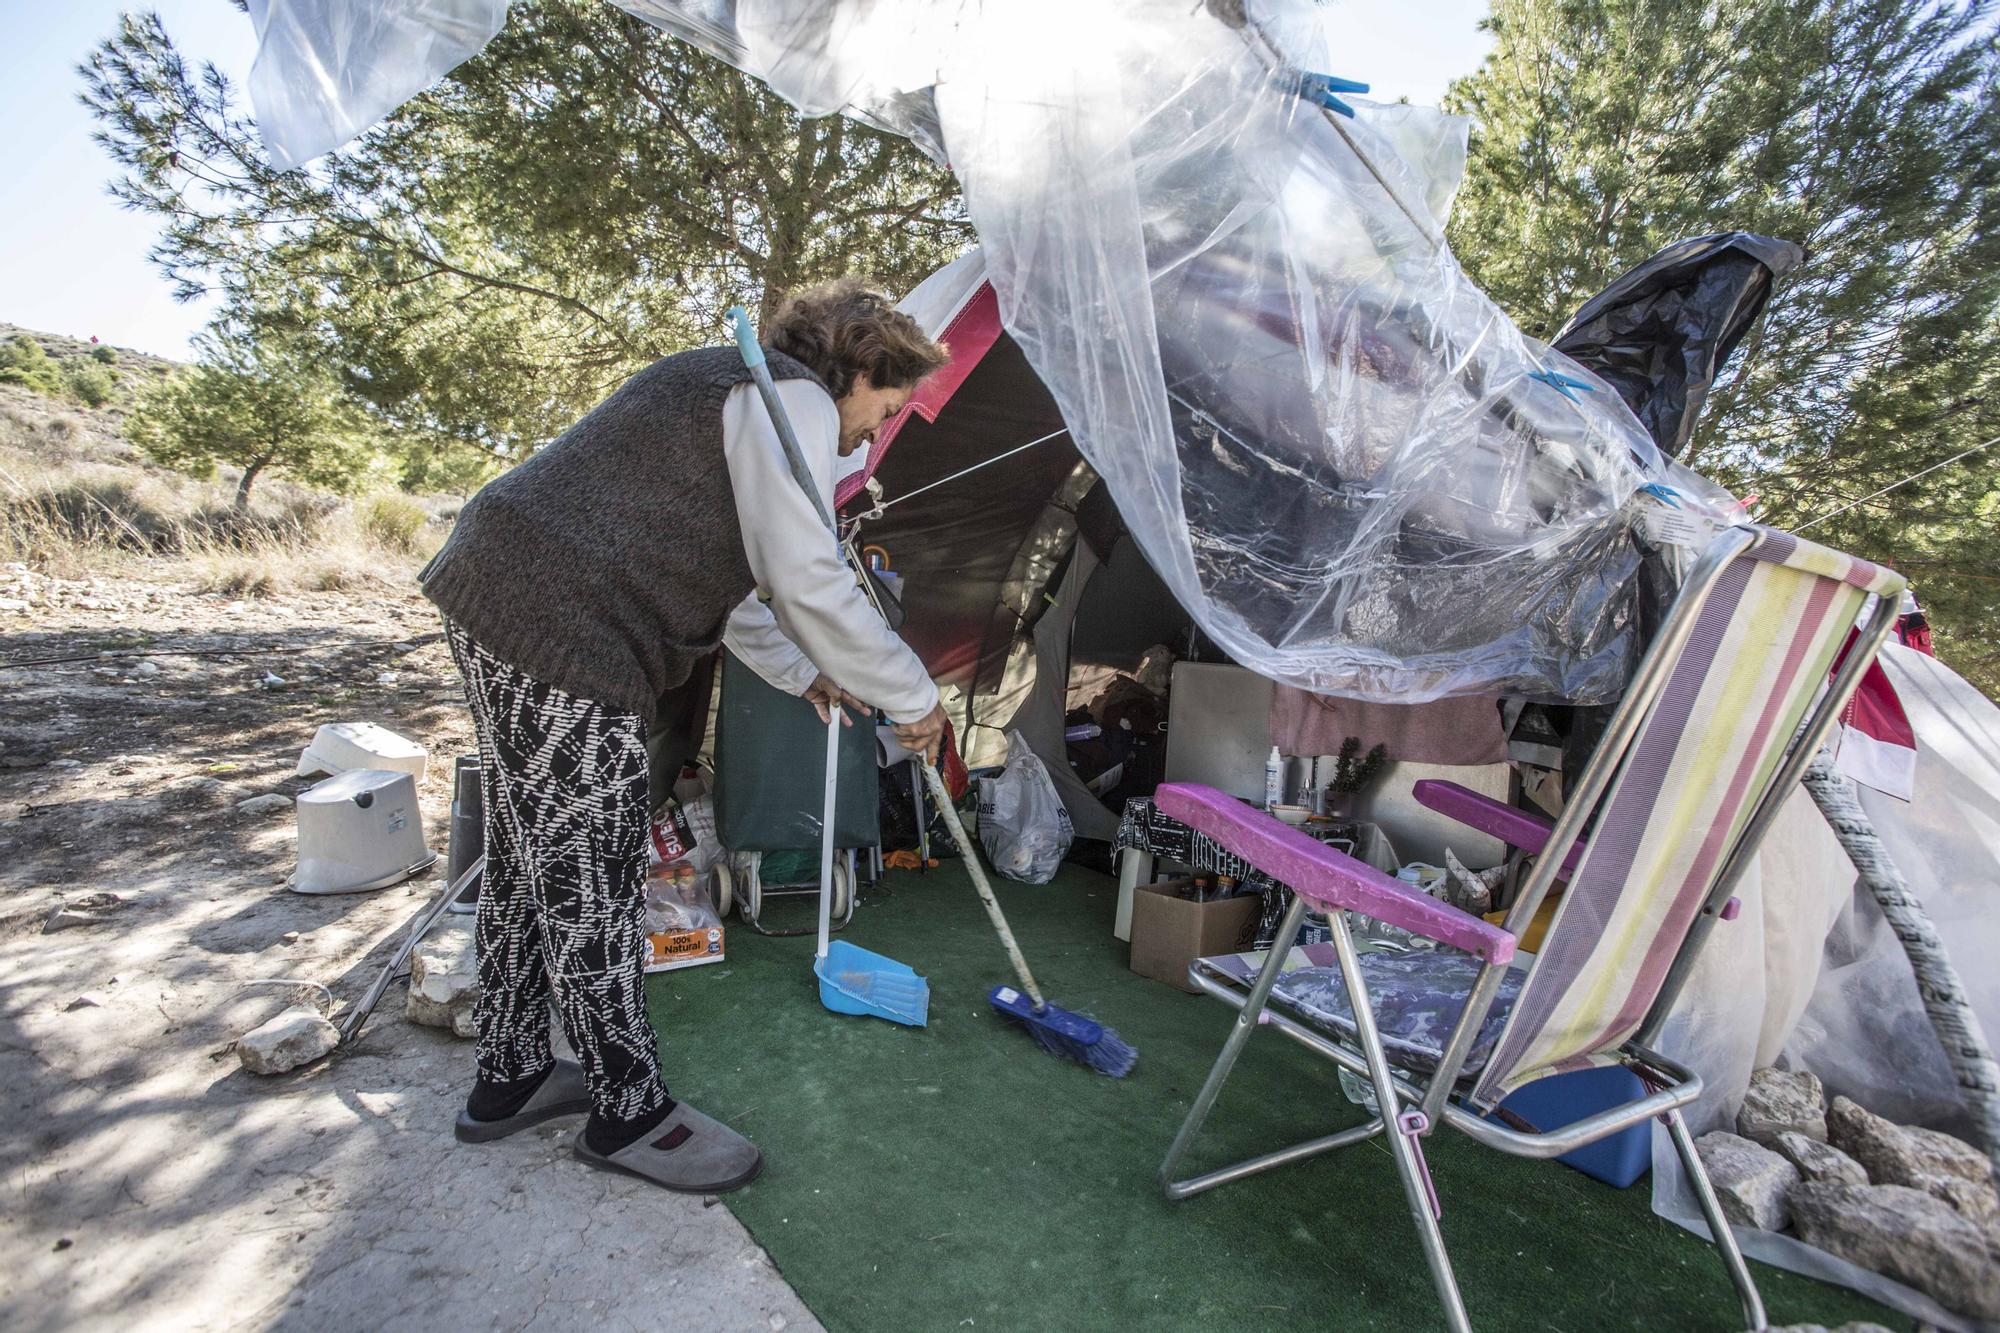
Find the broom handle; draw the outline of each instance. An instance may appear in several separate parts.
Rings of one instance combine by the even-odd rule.
[[[934,802],[943,813],[949,830],[981,900],[1007,952],[1023,989],[1027,992],[1037,1011],[1048,1008],[986,877],[982,865],[965,832],[953,802],[935,765],[926,761],[921,765]]]
[[[836,704],[830,707],[825,766],[820,865],[820,891],[818,905],[817,958],[824,959],[827,955],[829,947],[837,793],[837,773],[842,715],[842,708]]]

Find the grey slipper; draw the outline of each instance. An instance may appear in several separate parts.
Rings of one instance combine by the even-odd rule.
[[[630,1174],[673,1191],[706,1194],[730,1191],[750,1183],[761,1171],[762,1153],[747,1138],[681,1101],[665,1121],[635,1142],[607,1156],[591,1149],[580,1131],[573,1147],[578,1158],[596,1169]]]
[[[454,1129],[455,1136],[460,1142],[481,1143],[497,1140],[555,1117],[586,1113],[591,1109],[584,1073],[575,1061],[558,1058],[548,1076],[518,1113],[496,1120],[481,1120],[473,1117],[464,1109],[459,1110]]]

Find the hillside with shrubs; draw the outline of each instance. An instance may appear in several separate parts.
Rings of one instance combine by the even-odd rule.
[[[409,587],[415,572],[442,541],[462,497],[407,494],[396,485],[400,462],[396,450],[372,440],[342,440],[339,467],[275,467],[251,490],[244,485],[246,468],[180,448],[166,436],[167,405],[185,395],[194,368],[140,352],[0,323],[0,563],[59,578],[141,576],[239,597],[298,591]],[[316,442],[300,459],[316,464],[333,450]]]

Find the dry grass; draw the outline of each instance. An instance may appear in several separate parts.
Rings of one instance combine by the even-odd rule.
[[[134,461],[123,439],[102,440],[91,424],[70,413],[36,411],[0,401],[0,563],[17,561],[58,577],[141,573],[239,597],[406,585],[420,563],[441,543],[447,524],[433,522],[426,506],[401,495],[373,496],[351,503],[275,480],[259,485],[247,512],[233,508],[234,476],[224,472],[212,481],[199,481]]]
[[[352,509],[355,521],[360,530],[382,547],[407,554],[414,553],[421,544],[429,516],[423,506],[410,497],[394,492],[371,495],[356,502]]]

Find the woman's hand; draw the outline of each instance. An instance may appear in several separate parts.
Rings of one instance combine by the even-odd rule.
[[[923,755],[927,763],[936,763],[946,728],[946,716],[940,701],[924,718],[915,722],[897,724],[894,728],[895,737],[907,750]]]
[[[822,722],[831,722],[831,709],[840,708],[842,725],[852,727],[853,719],[842,705],[850,705],[857,709],[865,709],[860,700],[846,692],[823,673],[817,675],[802,696],[813,704]]]

